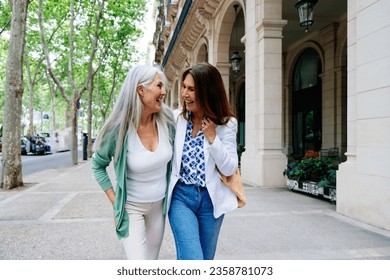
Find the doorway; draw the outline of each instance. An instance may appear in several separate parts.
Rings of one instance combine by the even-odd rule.
[[[304,51],[300,56],[294,68],[292,106],[293,121],[292,123],[293,157],[303,157],[308,150],[319,151],[322,145],[322,84],[320,76],[321,72],[321,63],[317,52],[312,47]]]

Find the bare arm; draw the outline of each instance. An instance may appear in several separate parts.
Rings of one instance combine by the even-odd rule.
[[[112,205],[114,205],[115,199],[115,192],[113,188],[112,187],[108,189],[105,192],[108,198]],[[116,218],[115,211],[113,212],[114,220],[114,224],[116,227]]]
[[[114,205],[115,199],[115,192],[113,188],[112,187],[108,189],[105,192],[112,205]]]

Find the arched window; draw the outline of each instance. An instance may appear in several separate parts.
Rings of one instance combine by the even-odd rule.
[[[293,154],[296,156],[303,156],[307,150],[312,150],[317,151],[321,149],[322,141],[322,85],[320,77],[321,71],[321,62],[315,49],[309,48],[302,53],[295,66],[293,74],[293,88],[292,105],[293,123],[292,127],[293,145]]]
[[[293,83],[294,87],[294,91],[298,91],[318,85],[318,72],[319,60],[317,52],[311,48],[305,51],[301,56],[298,61],[295,67],[294,74],[294,79]]]
[[[207,46],[204,44],[200,47],[197,58],[197,63],[204,62],[208,62],[208,55]]]

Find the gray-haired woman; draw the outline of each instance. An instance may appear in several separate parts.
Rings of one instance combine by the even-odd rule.
[[[157,259],[163,238],[166,212],[166,194],[169,181],[173,142],[175,130],[172,111],[162,102],[166,94],[165,88],[166,78],[161,68],[157,66],[139,65],[130,70],[120,91],[118,98],[111,114],[101,130],[95,142],[92,162],[95,178],[105,192],[113,206],[117,237],[121,239],[128,259]],[[113,161],[117,180],[115,190],[106,168]]]

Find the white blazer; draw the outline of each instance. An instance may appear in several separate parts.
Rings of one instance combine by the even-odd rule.
[[[212,145],[205,136],[204,146],[206,179],[206,184],[214,209],[214,217],[216,218],[237,208],[237,199],[234,193],[227,187],[223,183],[220,175],[216,167],[226,176],[232,175],[238,169],[238,162],[236,136],[237,132],[237,120],[233,118],[225,125],[218,125],[216,128],[216,137]],[[177,122],[172,169],[168,192],[168,210],[170,205],[173,190],[179,178],[180,169],[186,130],[187,122],[181,114],[177,118]]]

